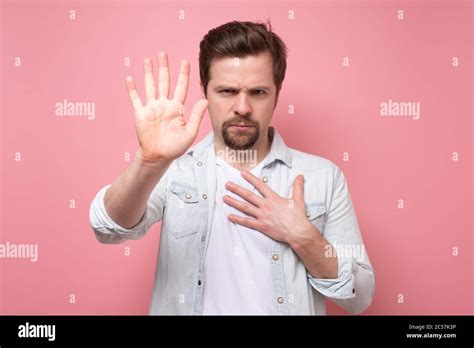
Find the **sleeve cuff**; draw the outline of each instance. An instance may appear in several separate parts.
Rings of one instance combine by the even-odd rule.
[[[123,227],[114,222],[107,213],[105,208],[104,201],[104,197],[107,190],[111,185],[111,183],[101,189],[97,194],[97,196],[94,200],[91,209],[91,224],[93,228],[103,233],[108,234],[117,233],[125,235],[136,235],[148,229],[147,223],[148,207],[145,208],[145,213],[137,224],[133,227],[129,229]]]
[[[325,296],[334,299],[348,299],[356,297],[354,284],[355,280],[356,264],[354,259],[338,255],[338,277],[334,279],[326,279],[316,278],[307,273],[310,285]]]

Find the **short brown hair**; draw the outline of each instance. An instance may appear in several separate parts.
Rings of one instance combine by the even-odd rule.
[[[271,25],[268,20],[268,30],[266,24],[257,22],[239,21],[232,21],[210,30],[203,38],[200,43],[199,63],[201,84],[202,83],[205,95],[207,96],[207,88],[210,78],[210,68],[213,58],[231,57],[229,56],[242,58],[251,55],[262,53],[268,51],[272,57],[274,82],[276,86],[276,90],[277,97],[281,88],[285,76],[286,68],[287,48],[282,40],[278,35],[271,31]]]

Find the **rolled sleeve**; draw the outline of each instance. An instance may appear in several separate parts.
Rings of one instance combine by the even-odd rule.
[[[129,239],[137,239],[144,231],[148,229],[147,222],[147,214],[148,208],[137,225],[129,229],[123,227],[113,221],[106,211],[104,203],[104,197],[106,192],[111,185],[109,184],[99,190],[99,191],[92,201],[90,208],[90,223],[92,228],[95,232],[97,237],[100,242],[119,243]]]
[[[104,203],[104,197],[111,184],[102,187],[91,202],[89,215],[90,217],[90,224],[98,241],[107,244],[116,244],[121,243],[127,240],[135,240],[143,237],[154,223],[161,220],[163,212],[163,208],[165,203],[166,185],[166,180],[162,179],[153,190],[149,198],[143,215],[138,223],[131,228],[125,228],[113,221],[106,211]]]
[[[309,282],[315,289],[325,296],[334,299],[347,299],[355,297],[355,287],[354,289],[356,266],[355,261],[351,258],[343,256],[338,256],[338,277],[333,279],[329,279],[315,278],[308,273]]]
[[[340,168],[333,165],[333,186],[326,221],[322,233],[323,237],[336,249],[338,260],[338,277],[334,279],[321,279],[315,278],[308,274],[308,280],[312,287],[346,310],[352,313],[359,313],[368,308],[373,298],[375,285],[373,269],[369,260],[363,240],[345,177]]]

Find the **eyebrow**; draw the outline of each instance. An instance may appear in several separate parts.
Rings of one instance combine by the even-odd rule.
[[[219,85],[214,88],[214,90],[225,89],[231,89],[238,90],[240,89],[232,86],[223,85]],[[263,90],[270,91],[270,88],[266,86],[256,86],[251,88],[250,89],[250,90],[254,90],[259,89]]]

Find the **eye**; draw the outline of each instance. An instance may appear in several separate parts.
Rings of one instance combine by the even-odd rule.
[[[219,91],[219,93],[230,94],[234,93],[235,91],[231,89],[223,89]]]
[[[262,95],[266,94],[266,91],[261,89],[256,89],[258,90],[253,90],[252,93],[254,95]]]

